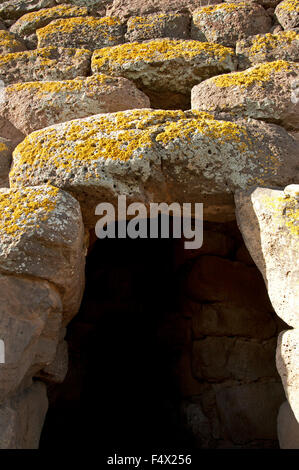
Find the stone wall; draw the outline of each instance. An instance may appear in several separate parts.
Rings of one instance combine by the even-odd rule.
[[[0,223],[0,338],[5,341],[6,363],[0,365],[0,448],[29,448],[37,446],[47,406],[46,388],[41,382],[62,382],[67,369],[66,327],[79,310],[84,288],[84,266],[89,240],[88,231],[96,226],[95,207],[101,201],[116,203],[118,195],[126,195],[129,202],[204,202],[204,221],[228,223],[236,217],[246,245],[263,278],[276,314],[292,328],[280,334],[277,349],[277,366],[288,402],[280,409],[278,434],[282,447],[298,446],[299,378],[298,369],[298,184],[298,44],[299,0],[206,1],[104,0],[9,0],[0,2]],[[270,415],[281,401],[281,389],[277,374],[266,360],[273,351],[278,325],[267,319],[270,312],[264,290],[255,286],[257,274],[243,249],[232,259],[229,239],[218,226],[184,281],[189,306],[183,306],[187,317],[192,312],[192,372],[200,386],[199,401],[186,400],[184,411],[188,424],[203,420],[207,429],[201,440],[209,446],[214,439],[226,445],[246,445],[255,441],[274,441],[273,422],[268,428],[259,423],[259,408],[249,422],[238,423],[238,412],[248,402],[263,406],[266,395]],[[254,285],[254,307],[244,286]],[[216,407],[221,422],[209,415]],[[228,359],[220,366],[217,356]],[[249,434],[256,425],[260,433]],[[34,400],[34,412],[29,412]]]

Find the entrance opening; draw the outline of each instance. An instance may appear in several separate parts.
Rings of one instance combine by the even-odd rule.
[[[280,404],[286,399],[275,365],[276,336],[285,326],[275,314],[269,301],[263,280],[248,253],[235,223],[218,224],[205,222],[204,227],[204,240],[202,248],[197,250],[184,250],[184,240],[166,239],[108,239],[95,241],[87,257],[85,294],[79,313],[68,326],[66,339],[69,347],[69,368],[64,384],[48,384],[48,392],[50,405],[40,442],[40,448],[95,447],[105,454],[112,450],[144,449],[247,448],[277,448],[276,419]]]

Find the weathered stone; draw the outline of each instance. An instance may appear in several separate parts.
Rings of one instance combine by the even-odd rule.
[[[191,11],[197,8],[201,5],[214,4],[219,3],[219,0],[143,0],[141,3],[140,0],[113,0],[112,6],[108,6],[107,13],[108,15],[113,16],[128,18],[132,16],[141,16],[156,13],[162,13],[186,11]]]
[[[29,135],[14,151],[14,167],[9,176],[12,186],[32,186],[41,184],[45,181],[71,192],[80,201],[85,221],[88,226],[93,227],[98,219],[94,216],[96,206],[101,202],[115,202],[118,195],[127,195],[128,201],[149,202],[198,202],[199,198],[204,204],[206,219],[216,220],[234,217],[232,194],[237,188],[245,188],[258,183],[263,174],[263,182],[276,186],[292,181],[296,175],[297,155],[296,142],[282,128],[257,121],[243,122],[216,121],[207,114],[177,111],[151,110],[146,109],[100,115],[56,125]]]
[[[191,364],[191,357],[190,352],[183,352],[174,368],[174,373],[177,380],[177,387],[182,397],[186,397],[200,395],[202,391],[202,384],[198,380],[194,378],[192,371]]]
[[[65,315],[64,321],[69,320],[78,310],[81,300],[84,284],[84,233],[79,204],[68,194],[48,185],[36,188],[12,189],[0,189],[0,232],[1,236],[0,249],[0,272],[5,274],[26,275],[47,280],[55,285],[61,293]]]
[[[37,382],[20,394],[9,400],[0,407],[0,449],[37,449],[39,445],[39,441],[42,428],[48,407],[47,390],[44,384]]]
[[[299,332],[298,328],[293,330],[288,330],[281,333],[278,338],[276,354],[276,363],[278,371],[281,377],[287,399],[297,421],[299,422]]]
[[[266,12],[261,6],[253,3],[242,2],[236,3],[220,3],[216,5],[205,6],[198,9],[193,14],[191,33],[191,37],[200,41],[204,40],[229,46],[234,47],[237,41],[256,34],[269,32],[272,24],[270,16]]]
[[[91,17],[63,19],[53,21],[47,26],[37,31],[38,45],[39,48],[46,47],[57,44],[66,47],[86,48],[92,51],[98,49],[117,45],[122,43],[124,38],[124,32],[122,22],[117,18],[105,17],[100,19]]]
[[[298,244],[299,234],[298,230],[299,186],[295,184],[293,193],[286,188],[284,192],[265,188],[260,188],[244,193],[240,192],[236,196],[236,211],[238,224],[244,238],[247,247],[252,257],[264,278],[270,299],[277,314],[288,324],[294,327],[299,327],[299,301],[298,282],[299,276],[298,253]]]
[[[260,35],[260,34],[238,41],[236,45],[236,51],[238,58],[240,69],[245,69],[253,65],[265,62],[269,62],[278,60],[282,60],[298,62],[299,60],[299,33],[293,30],[294,31],[285,31],[275,34],[268,33],[264,35]]]
[[[104,10],[107,6],[111,4],[113,0],[56,0],[57,5],[58,4],[69,4],[88,8],[89,12],[94,11],[96,11],[95,12]]]
[[[245,264],[252,265],[254,265],[254,261],[253,261],[251,256],[248,250],[244,244],[242,244],[241,247],[239,247],[236,253],[236,258],[235,256],[236,261],[239,261]]]
[[[26,14],[33,11],[36,11],[42,8],[46,8],[51,7],[55,5],[55,0],[8,0],[0,3],[0,17],[6,19],[17,19]]]
[[[283,27],[286,30],[297,27],[299,26],[299,0],[284,0],[278,4],[275,10],[275,15],[278,21]]]
[[[280,3],[281,0],[246,0],[249,2],[256,3],[261,5],[266,8],[276,7],[278,3]],[[244,0],[224,0],[225,2],[230,3],[235,3],[244,2]]]
[[[127,23],[127,32],[125,36],[126,40],[131,42],[138,41],[142,41],[157,38],[173,38],[184,39],[190,37],[190,16],[185,13],[167,13],[163,14],[159,14],[149,15],[141,17],[130,17]]]
[[[11,85],[5,88],[5,104],[0,112],[0,116],[10,121],[21,132],[26,135],[36,130],[55,124],[77,118],[81,118],[100,113],[114,112],[129,109],[146,108],[150,105],[149,100],[133,83],[126,79],[122,78],[109,77],[104,75],[94,75],[87,78],[78,78],[74,80],[50,82],[44,81],[31,82]]]
[[[253,381],[263,377],[274,377],[277,373],[275,367],[275,353],[276,339],[267,341],[260,343],[243,339],[237,339],[225,337],[206,337],[208,338],[193,342],[193,372],[196,377],[201,380],[218,381],[231,379]]]
[[[158,39],[142,43],[135,43],[125,44],[111,48],[105,48],[95,51],[92,58],[92,73],[105,73],[115,76],[122,76],[135,82],[150,97],[152,107],[178,108],[180,107],[189,108],[190,92],[193,86],[203,80],[219,73],[235,70],[235,58],[233,50],[220,45],[195,41],[162,39]]]
[[[202,336],[214,335],[221,336],[240,336],[259,339],[266,339],[275,335],[276,331],[276,325],[274,320],[270,313],[260,309],[257,302],[256,308],[245,305],[235,305],[231,303],[198,304],[189,300],[185,306],[186,311],[190,312],[192,316],[192,326],[194,337],[199,338]]]
[[[192,403],[185,401],[181,406],[181,411],[183,424],[187,431],[191,433],[195,437],[197,444],[201,448],[205,448],[209,442],[211,437],[211,426],[209,421],[207,417],[204,413],[199,403]]]
[[[12,152],[17,145],[25,138],[25,135],[23,134],[10,123],[7,119],[3,118],[0,117],[0,141],[4,142],[6,146],[8,146],[11,152]],[[2,100],[1,96],[2,90],[5,92],[5,88],[4,88],[0,91],[0,101]],[[5,101],[4,99],[1,104]],[[3,96],[5,97],[5,94]]]
[[[9,276],[0,275],[1,304],[0,313],[0,336],[3,340],[5,345],[5,364],[1,364],[0,371],[0,402],[17,389],[25,377],[51,363],[54,359],[58,342],[62,319],[62,306],[60,298],[56,290],[45,281],[30,280]]]
[[[254,383],[222,389],[216,395],[217,404],[223,425],[230,439],[239,444],[243,444],[258,439],[277,439],[276,421],[279,408],[285,397],[281,384],[276,382],[268,382],[264,383]]]
[[[66,376],[68,368],[68,345],[66,341],[61,341],[57,347],[56,354],[52,362],[44,368],[38,375],[42,379],[52,383],[62,383]]]
[[[184,245],[187,240],[183,237],[179,239],[175,240],[175,254],[174,252],[176,266],[179,266],[189,261],[190,260],[202,255],[211,254],[222,257],[228,256],[231,252],[234,246],[234,242],[230,237],[223,233],[215,231],[209,230],[205,230],[203,236],[203,244],[201,248],[192,250],[186,249]]]
[[[89,69],[91,52],[81,49],[73,49],[50,47],[37,50],[14,53],[0,56],[0,78],[6,85],[14,83],[25,82],[39,80],[64,80],[73,79],[79,76],[87,76]]]
[[[16,39],[15,35],[5,30],[0,30],[0,54],[3,55],[11,53],[18,52],[26,50],[26,49],[25,45],[18,40]]]
[[[9,141],[0,137],[0,188],[7,187],[9,187],[9,181],[8,176],[10,169],[12,158],[10,145],[9,147]]]
[[[88,14],[88,10],[85,8],[67,5],[56,5],[55,7],[47,9],[42,9],[37,12],[29,13],[21,17],[18,21],[14,23],[9,30],[19,36],[25,37],[30,35],[40,28],[42,28],[49,24],[51,21],[56,20],[60,18],[66,18],[86,16]]]
[[[271,307],[264,285],[262,277],[255,267],[248,266],[238,262],[212,256],[201,256],[195,263],[192,268],[187,279],[186,285],[186,289],[188,293],[194,300],[216,302],[232,302],[236,305],[250,307],[254,309],[257,305],[265,311],[271,311]],[[249,285],[251,291],[255,293],[252,297],[249,292]]]
[[[286,400],[281,406],[279,411],[278,418],[278,435],[280,447],[282,449],[299,449],[299,424],[295,417],[293,412],[288,402]]]
[[[292,84],[299,82],[299,64],[282,61],[277,61],[268,63],[257,65],[243,72],[237,72],[218,76],[205,81],[196,86],[192,89],[191,102],[192,108],[203,111],[224,112],[232,113],[237,117],[260,119],[279,124],[287,129],[294,130],[299,129],[299,100],[293,98],[293,93]]]

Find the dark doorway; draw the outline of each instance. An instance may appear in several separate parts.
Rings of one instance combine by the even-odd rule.
[[[176,348],[160,340],[159,329],[164,318],[175,309],[177,300],[173,264],[173,241],[168,239],[111,239],[95,241],[87,259],[86,274],[86,289],[80,311],[68,327],[67,339],[70,359],[69,371],[63,384],[49,386],[50,406],[41,439],[40,448],[82,447],[97,448],[105,453],[113,449],[193,448],[192,438],[183,427],[180,418],[180,395],[173,372],[173,366],[179,354]]]

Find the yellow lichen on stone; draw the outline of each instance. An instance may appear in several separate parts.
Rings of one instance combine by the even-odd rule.
[[[55,199],[59,190],[52,186],[47,186],[47,188],[39,189],[40,188],[13,189],[3,193],[0,193],[0,238],[7,236],[20,237],[23,233],[29,229],[36,229],[36,220],[43,221],[47,220],[51,212],[55,209],[56,205]]]
[[[122,112],[79,120],[71,121],[62,127],[52,127],[31,133],[15,150],[14,155],[17,162],[10,174],[11,186],[17,185],[20,178],[32,176],[37,169],[46,166],[56,169],[62,169],[66,174],[78,171],[87,163],[88,167],[86,177],[95,173],[96,163],[99,159],[111,159],[125,162],[133,158],[143,158],[146,152],[158,144],[166,145],[180,138],[189,141],[197,135],[217,140],[221,143],[237,143],[240,152],[250,150],[252,145],[245,128],[241,125],[236,123],[216,120],[210,114],[203,112],[193,112],[194,118],[188,118],[183,111],[169,111],[159,110],[155,111],[143,109],[124,113]]]
[[[202,16],[208,15],[212,14],[216,12],[222,12],[226,13],[237,10],[240,8],[244,7],[248,7],[248,3],[247,5],[246,2],[240,2],[236,3],[225,3],[201,7],[193,13],[193,18],[196,19],[200,18]]]
[[[286,10],[292,12],[294,11],[299,13],[299,1],[297,0],[285,0],[281,2],[278,7],[280,9]]]
[[[116,78],[101,74],[96,74],[94,75],[83,79],[77,78],[72,80],[52,81],[42,81],[19,83],[10,85],[6,87],[6,92],[8,96],[18,92],[26,91],[36,93],[41,97],[51,95],[49,94],[61,93],[80,92],[84,89],[91,92],[97,92],[99,85],[107,85],[107,91],[110,84],[115,84]]]
[[[155,26],[159,26],[164,24],[165,20],[170,20],[181,16],[177,13],[170,14],[162,13],[158,14],[149,15],[141,17],[139,16],[131,17],[128,22],[128,32],[136,31],[141,30],[146,32],[150,32]]]
[[[36,29],[40,26],[45,26],[45,23],[60,18],[74,17],[85,16],[88,14],[88,9],[85,7],[74,6],[62,4],[51,8],[40,9],[39,11],[31,12],[24,15],[13,25],[13,30],[18,31],[18,33],[23,34],[29,33]]]
[[[235,142],[239,145],[240,151],[244,151],[250,147],[251,147],[245,126],[229,121],[219,121],[214,119],[212,115],[204,112],[199,112],[197,119],[182,119],[177,122],[166,123],[164,131],[159,134],[156,138],[157,142],[162,142],[166,145],[177,139],[185,139],[191,142],[191,140],[196,134],[205,136],[214,140],[218,140],[221,142]]]
[[[7,146],[4,142],[0,142],[0,152],[7,151],[9,150]]]
[[[288,61],[279,60],[274,62],[264,63],[256,66],[250,70],[245,70],[245,71],[226,74],[214,77],[210,80],[218,87],[223,88],[227,87],[238,86],[246,88],[253,84],[257,84],[261,85],[263,82],[267,82],[271,77],[273,75],[280,72],[289,70],[292,68],[299,68],[299,64],[287,62]]]
[[[142,61],[146,62],[157,61],[164,61],[182,57],[186,60],[191,60],[203,53],[216,57],[220,60],[224,60],[229,55],[233,55],[233,49],[217,44],[205,42],[201,42],[192,40],[182,40],[159,39],[143,43],[139,43],[135,42],[102,49],[95,51],[92,60],[92,65],[98,67],[105,65],[110,62],[113,69],[113,64],[117,65],[121,65],[131,61]]]
[[[274,34],[268,33],[264,35],[258,35],[254,36],[253,40],[252,45],[249,52],[251,56],[252,55],[262,52],[267,52],[267,48],[274,49],[278,47],[283,47],[288,44],[290,44],[294,41],[299,39],[299,34],[295,31],[284,31]]]
[[[0,48],[12,47],[17,47],[21,46],[21,43],[17,40],[16,40],[15,36],[8,31],[2,30],[0,30]]]
[[[79,26],[80,32],[84,38],[84,32],[91,29],[100,30],[103,35],[109,35],[109,28],[116,26],[121,26],[121,22],[118,18],[108,17],[101,18],[87,17],[73,17],[75,18],[61,19],[57,20],[53,22],[41,29],[37,30],[37,36],[39,40],[43,39],[57,33],[73,33]]]
[[[264,196],[261,200],[262,205],[266,208],[270,209],[271,215],[275,224],[278,230],[285,226],[293,237],[299,238],[299,204],[297,199],[287,195],[283,196]]]

